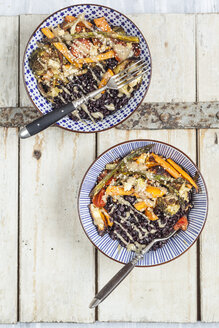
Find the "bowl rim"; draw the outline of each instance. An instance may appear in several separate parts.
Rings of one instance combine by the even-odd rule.
[[[103,254],[110,259],[116,262],[124,265],[125,263],[111,257],[105,253],[97,246],[94,243],[90,238],[85,229],[82,223],[82,221],[80,213],[80,205],[79,207],[80,199],[81,189],[85,179],[88,172],[98,159],[112,149],[121,145],[126,144],[133,142],[145,141],[148,142],[154,142],[169,146],[170,147],[178,151],[184,155],[193,164],[202,180],[206,191],[206,213],[204,222],[202,227],[199,233],[190,246],[180,254],[173,258],[167,261],[161,263],[150,265],[136,265],[136,267],[143,268],[148,267],[148,268],[152,267],[159,266],[169,263],[178,258],[188,251],[197,241],[201,234],[205,226],[207,220],[208,214],[209,204],[209,200],[207,187],[204,179],[198,167],[190,157],[177,147],[173,146],[168,143],[160,141],[153,139],[133,139],[131,140],[125,141],[114,145],[109,148],[100,154],[92,163],[85,172],[79,188],[77,200],[77,207],[79,220],[84,231],[87,237],[94,247]]]
[[[89,5],[92,6],[96,6],[105,8],[110,9],[119,14],[123,16],[130,21],[141,34],[146,45],[149,53],[150,59],[151,68],[149,82],[148,86],[145,91],[140,102],[137,106],[128,116],[123,119],[118,123],[110,127],[106,128],[96,131],[83,131],[73,130],[69,128],[63,127],[55,123],[55,127],[56,126],[65,130],[78,133],[96,133],[106,131],[117,126],[122,123],[130,117],[139,107],[142,103],[145,98],[150,87],[152,75],[152,58],[150,49],[146,40],[143,34],[136,24],[129,18],[124,14],[114,8],[103,5],[92,3],[86,3],[82,4],[76,4],[65,7],[62,8],[56,11],[49,15],[43,20],[41,22],[34,30],[29,38],[24,50],[23,58],[22,63],[22,69],[23,83],[27,94],[33,105],[41,115],[41,116],[45,116],[44,115],[37,106],[32,99],[26,85],[25,80],[24,65],[26,52],[29,44],[35,33],[46,20],[54,15],[59,12],[66,9],[79,6],[85,6]]]

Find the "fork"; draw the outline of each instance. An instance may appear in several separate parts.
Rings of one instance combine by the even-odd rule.
[[[87,95],[80,98],[59,108],[55,109],[47,114],[35,120],[20,130],[19,136],[23,139],[34,135],[42,131],[58,121],[68,114],[75,110],[84,103],[86,103],[89,99],[94,97],[98,94],[102,92],[107,89],[113,89],[118,90],[141,76],[149,71],[149,64],[146,64],[144,60],[140,59],[121,72],[111,77],[105,86],[87,94]]]
[[[172,237],[177,231],[177,230],[172,231],[167,237],[154,239],[140,252],[135,254],[134,258],[129,262],[119,271],[114,275],[111,279],[95,296],[89,306],[89,308],[93,308],[99,305],[104,299],[108,297],[113,290],[119,285],[134,268],[138,262],[138,261],[142,259],[147,252],[151,249],[154,244],[161,241],[165,241]]]

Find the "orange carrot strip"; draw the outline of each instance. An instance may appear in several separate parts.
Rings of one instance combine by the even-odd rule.
[[[145,200],[146,201],[142,201],[134,204],[134,207],[139,211],[144,210],[148,207],[151,207],[152,206],[149,201]]]
[[[112,76],[114,75],[113,71],[110,69],[109,68],[105,74],[104,74],[102,79],[98,87],[99,88],[101,88],[106,85],[109,80],[111,77]],[[105,91],[102,91],[103,94]]]
[[[160,189],[160,188],[152,186],[147,186],[146,191],[149,193],[155,198],[163,196],[165,193],[165,191]]]
[[[185,172],[179,165],[175,163],[172,159],[168,158],[167,161],[182,175],[190,184],[194,186],[197,192],[198,192],[198,187],[194,180],[192,179],[190,175]]]
[[[73,64],[77,67],[81,67],[81,65],[75,62],[75,58],[68,49],[65,44],[58,42],[54,42],[53,44],[56,48],[56,49],[60,51],[65,58],[72,64]],[[44,35],[48,38],[50,39],[55,37],[53,33],[47,28],[42,28],[41,30]]]
[[[161,157],[160,156],[153,153],[152,154],[152,155],[157,163],[163,167],[167,172],[175,178],[176,178],[176,179],[180,177],[179,171],[178,173],[167,161],[166,161]]]
[[[75,58],[68,49],[65,45],[59,42],[52,43],[54,44],[54,45],[62,54],[71,64],[75,64]]]
[[[129,191],[125,191],[123,187],[119,186],[108,186],[106,190],[106,194],[109,195],[130,195],[134,193],[134,189],[133,189]]]
[[[105,17],[102,17],[94,19],[94,22],[98,28],[102,30],[104,32],[111,32],[112,30],[110,26],[106,20]]]
[[[110,51],[109,51],[105,53],[100,54],[92,58],[78,58],[75,62],[79,64],[88,63],[96,62],[104,60],[111,58],[113,58],[115,55],[113,50],[112,50]]]
[[[156,216],[158,215],[155,215],[153,211],[152,211],[147,208],[145,211],[145,215],[147,216],[149,220],[154,221],[160,219]]]
[[[42,28],[41,31],[47,38],[51,39],[55,37],[53,33],[51,32],[49,28],[45,27],[47,28]]]

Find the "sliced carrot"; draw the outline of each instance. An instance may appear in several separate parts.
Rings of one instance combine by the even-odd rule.
[[[72,64],[73,64],[78,67],[81,67],[81,65],[75,62],[75,58],[68,49],[64,43],[56,42],[53,43],[53,45],[57,48],[55,49],[59,50],[62,55]],[[42,28],[41,30],[44,35],[48,38],[50,39],[55,37],[53,33],[47,28]]]
[[[109,58],[113,58],[115,55],[115,54],[113,50],[109,51],[105,53],[100,54],[91,58],[80,58],[76,59],[76,61],[75,62],[79,64],[90,63],[96,62],[109,59]]]
[[[179,165],[175,163],[172,159],[168,158],[167,161],[182,175],[188,182],[194,186],[197,192],[198,192],[198,187],[194,180],[192,179],[190,175],[185,172]]]
[[[166,192],[165,191],[160,189],[160,188],[152,186],[147,186],[146,191],[149,193],[155,198],[163,196]]]
[[[109,68],[105,74],[104,74],[102,79],[98,87],[99,88],[101,88],[106,85],[109,80],[114,74],[112,70],[110,69]],[[102,91],[103,94],[105,91]]]
[[[159,165],[158,163],[152,162],[148,162],[146,163],[147,167],[147,168],[151,168]]]
[[[106,194],[109,195],[130,195],[134,193],[134,189],[132,189],[129,191],[125,191],[123,187],[119,186],[108,186],[106,190]]]
[[[152,207],[152,205],[150,201],[144,200],[146,201],[142,201],[134,204],[134,207],[139,211],[145,210],[146,208],[151,207]]]
[[[94,19],[94,22],[98,28],[104,32],[111,32],[112,30],[110,26],[105,18],[106,17],[102,17]]]
[[[51,39],[55,37],[53,33],[51,32],[49,28],[42,28],[41,31],[47,38]]]
[[[145,215],[147,216],[149,220],[154,221],[159,219],[154,213],[153,211],[148,208],[145,210]]]
[[[65,17],[65,21],[70,23],[74,21],[75,21],[76,17],[68,15],[66,16]],[[91,27],[93,26],[92,23],[91,23],[87,21],[86,20],[86,24]],[[76,25],[83,26],[87,26],[82,22],[80,22]]]
[[[178,178],[180,177],[179,171],[178,173],[168,162],[158,155],[157,155],[153,153],[151,155],[153,156],[156,162],[160,165],[172,176],[177,179]]]

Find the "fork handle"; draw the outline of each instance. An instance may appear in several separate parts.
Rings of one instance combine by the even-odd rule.
[[[80,98],[59,108],[53,110],[47,114],[44,115],[29,124],[25,127],[21,129],[19,134],[20,138],[24,139],[34,135],[44,130],[64,117],[69,114],[84,102],[88,101],[89,99],[94,97],[98,94],[103,91],[108,87],[105,86],[101,88],[87,94],[87,95]]]

